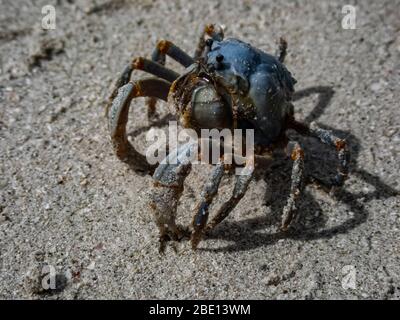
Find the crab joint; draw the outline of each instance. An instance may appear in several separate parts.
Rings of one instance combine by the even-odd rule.
[[[300,158],[303,159],[304,159],[304,152],[301,148],[297,146],[292,152],[291,155],[291,159],[294,161]]]
[[[171,42],[166,40],[160,40],[157,45],[158,50],[162,53],[165,54],[169,49],[171,45]]]
[[[205,33],[210,36],[212,35],[215,30],[215,28],[213,24],[209,24],[207,25],[206,25],[205,29]]]
[[[134,87],[132,89],[132,97],[138,97],[143,95],[142,89],[139,83],[137,82],[134,83],[130,82],[132,83]]]
[[[136,58],[132,61],[132,68],[135,69],[142,70],[144,67],[144,59],[140,57]]]
[[[339,139],[335,141],[335,146],[338,151],[345,149],[346,145],[346,142],[344,140],[340,139]]]

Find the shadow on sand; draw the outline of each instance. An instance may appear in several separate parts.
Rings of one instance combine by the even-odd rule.
[[[333,131],[338,137],[346,138],[351,152],[350,175],[356,176],[375,188],[373,192],[352,194],[344,188],[335,195],[337,201],[347,206],[348,210],[354,213],[352,217],[340,224],[330,228],[324,229],[327,219],[317,202],[306,189],[302,193],[299,205],[299,217],[288,232],[279,232],[268,234],[257,232],[265,229],[272,225],[278,226],[280,221],[280,215],[286,202],[290,184],[291,162],[280,159],[273,162],[270,168],[259,174],[258,179],[263,179],[267,185],[271,185],[265,196],[265,203],[271,206],[272,216],[264,216],[238,221],[224,221],[207,238],[212,239],[223,239],[234,243],[221,248],[203,250],[220,252],[249,250],[274,243],[280,239],[290,238],[300,240],[311,240],[325,238],[331,238],[338,234],[343,234],[353,229],[366,221],[369,213],[365,208],[365,203],[375,199],[387,198],[399,195],[398,191],[385,184],[380,178],[371,174],[359,167],[357,161],[360,148],[360,141],[349,132],[336,130],[327,126],[322,127]],[[317,139],[302,138],[296,135],[296,139],[302,142],[306,155],[305,162],[305,186],[309,184],[315,184],[313,178],[322,181],[322,186],[327,186],[323,182],[328,177],[334,176],[337,161],[335,151],[323,145]],[[334,93],[333,88],[320,86],[302,90],[295,94],[294,101],[318,93],[319,99],[315,107],[305,119],[306,124],[316,120],[321,116],[333,97]],[[270,199],[275,199],[271,203]]]
[[[256,179],[263,179],[269,187],[264,200],[265,204],[271,206],[272,215],[237,221],[224,221],[204,239],[223,239],[234,243],[227,246],[214,249],[204,248],[198,250],[225,252],[248,250],[263,246],[267,246],[281,239],[288,238],[300,240],[311,240],[325,238],[331,238],[338,234],[346,233],[366,221],[369,214],[364,204],[374,199],[387,198],[399,195],[398,191],[385,184],[380,178],[369,173],[359,167],[357,161],[360,148],[360,140],[349,132],[337,130],[321,124],[325,128],[333,131],[338,137],[346,138],[351,152],[350,175],[356,176],[369,185],[373,186],[375,190],[369,193],[354,194],[347,191],[345,187],[335,195],[337,201],[345,205],[355,215],[339,225],[330,228],[324,229],[327,219],[317,202],[305,188],[299,201],[299,217],[293,224],[289,231],[284,233],[280,232],[269,234],[256,232],[265,229],[272,225],[279,225],[281,214],[289,193],[291,167],[292,162],[281,159],[274,160],[271,166],[267,168],[261,168],[256,174]],[[296,139],[301,142],[305,151],[305,187],[309,184],[315,184],[315,179],[323,183],[329,177],[334,176],[337,161],[335,151],[316,140],[295,135]],[[301,90],[295,94],[294,101],[316,94],[319,98],[317,104],[303,122],[309,123],[318,119],[324,113],[334,94],[332,87],[318,86]],[[128,134],[133,138],[153,127],[163,127],[176,118],[169,114],[147,126],[139,128]]]

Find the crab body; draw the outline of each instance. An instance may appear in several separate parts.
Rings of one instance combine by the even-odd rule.
[[[293,112],[290,101],[294,90],[295,80],[287,69],[276,57],[266,53],[246,43],[236,39],[228,39],[220,42],[216,41],[212,44],[211,50],[207,55],[207,65],[215,69],[216,77],[224,84],[234,92],[237,99],[237,109],[239,121],[238,128],[253,128],[255,131],[256,144],[268,145],[274,142],[280,134],[286,117]],[[224,57],[221,62],[217,61],[217,57]]]
[[[270,146],[280,137],[287,117],[293,114],[293,108],[290,102],[293,94],[296,81],[288,70],[276,57],[266,53],[240,40],[231,38],[226,40],[209,42],[209,49],[202,60],[189,66],[183,75],[172,84],[169,97],[170,103],[180,119],[183,126],[199,129],[223,128],[254,129],[255,139],[255,144],[262,146]]]

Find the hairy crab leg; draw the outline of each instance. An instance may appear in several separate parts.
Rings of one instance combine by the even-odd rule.
[[[150,195],[150,207],[153,211],[160,234],[160,253],[164,252],[167,240],[179,240],[187,234],[182,228],[177,226],[175,221],[178,202],[182,194],[184,182],[191,170],[191,156],[197,153],[198,146],[197,142],[189,142],[173,151],[161,162],[153,174],[154,184],[154,188]]]
[[[148,171],[154,169],[154,166],[149,165],[145,156],[136,151],[134,147],[128,142],[126,131],[126,126],[128,121],[129,109],[132,99],[139,97],[145,97],[149,96],[158,98],[166,101],[167,99],[170,86],[170,83],[164,80],[155,78],[149,78],[133,82],[129,82],[120,88],[112,103],[108,117],[108,126],[114,150],[118,158],[132,166],[134,169],[139,170]]]
[[[224,165],[223,161],[222,161],[215,165],[207,183],[205,185],[203,190],[201,194],[201,198],[200,202],[196,208],[192,223],[193,231],[191,236],[191,240],[192,248],[195,250],[202,237],[204,228],[207,222],[209,213],[209,208],[214,198],[217,193],[220,182],[224,174]]]
[[[233,193],[229,200],[222,205],[215,216],[211,221],[205,228],[205,233],[210,232],[216,226],[226,218],[229,214],[236,206],[245,194],[252,179],[254,174],[254,156],[250,156],[246,161],[246,164],[242,171],[240,175],[236,175],[236,179],[234,188]]]
[[[291,183],[290,194],[286,204],[283,210],[281,228],[282,231],[286,231],[295,217],[297,213],[297,201],[301,193],[304,167],[304,152],[298,142],[294,142],[294,146],[291,153],[291,159],[293,160],[293,164],[291,178]]]

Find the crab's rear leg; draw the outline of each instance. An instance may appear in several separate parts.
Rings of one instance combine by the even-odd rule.
[[[127,138],[126,127],[128,121],[129,109],[132,99],[139,97],[155,97],[166,101],[167,99],[170,86],[170,83],[161,79],[149,78],[133,82],[129,82],[120,88],[116,96],[112,102],[108,117],[108,126],[114,150],[118,158],[132,166],[134,169],[146,171],[153,169],[153,166],[149,165],[145,156],[136,151],[134,147],[129,142]]]
[[[171,42],[167,40],[161,40],[157,43],[156,47],[152,53],[152,60],[157,62],[163,65],[165,64],[166,56],[170,57],[182,65],[186,68],[195,62],[193,58],[191,57],[185,52],[177,46]]]
[[[154,188],[150,195],[150,206],[154,214],[160,233],[160,252],[164,252],[166,241],[171,240],[179,240],[186,235],[184,229],[176,225],[176,212],[179,200],[182,194],[184,182],[191,169],[191,159],[197,155],[198,147],[197,142],[189,142],[170,153],[160,164],[155,171],[153,176],[154,182]]]
[[[187,67],[195,62],[188,54],[178,47],[171,42],[166,40],[160,40],[157,44],[155,49],[153,50],[151,58],[153,61],[158,63],[164,66],[166,62],[166,56],[169,56],[176,61],[185,67]],[[155,116],[157,99],[153,98],[147,98],[147,104],[148,108],[147,110],[149,119],[153,119]]]
[[[331,182],[331,184],[333,187],[332,191],[339,187],[343,186],[344,183],[348,175],[348,168],[350,156],[346,141],[335,136],[331,131],[324,129],[320,128],[314,121],[308,127],[306,124],[299,122],[293,120],[290,124],[290,127],[294,129],[298,132],[304,135],[310,136],[319,139],[323,143],[331,146],[336,149],[339,163],[337,170],[337,174]]]
[[[116,96],[119,88],[128,83],[130,80],[133,70],[142,70],[149,73],[166,80],[172,82],[180,75],[176,72],[165,67],[165,58],[167,55],[185,67],[187,67],[195,62],[188,54],[168,40],[160,40],[157,44],[152,54],[152,59],[150,60],[140,57],[133,59],[131,63],[127,65],[115,82],[113,89],[106,106],[106,113],[107,115],[113,100]],[[150,97],[147,103],[148,105],[148,114],[149,118],[154,117],[155,105],[155,97]]]
[[[173,82],[174,80],[178,78],[179,74],[174,71],[169,69],[165,67],[161,64],[151,60],[141,57],[137,57],[132,60],[124,69],[115,82],[112,92],[108,100],[105,112],[108,117],[109,109],[118,93],[119,88],[127,84],[130,80],[133,70],[141,70],[156,76],[169,82]]]
[[[278,55],[277,53],[278,60],[282,63],[283,63],[286,57],[287,53],[287,45],[288,47],[287,41],[283,38],[281,37],[279,40]]]
[[[297,142],[293,142],[293,148],[291,152],[291,159],[293,160],[293,164],[291,178],[291,183],[290,194],[286,204],[283,210],[281,229],[282,231],[286,231],[295,217],[298,211],[297,208],[297,203],[302,189],[302,185],[304,166],[304,154],[303,150]]]
[[[346,141],[335,136],[331,131],[320,128],[314,121],[310,125],[310,134],[318,139],[322,142],[331,146],[335,148],[337,152],[339,163],[339,165],[337,169],[337,173],[332,182],[333,187],[342,187],[348,175],[348,167],[350,156]]]
[[[208,233],[227,217],[229,214],[236,206],[245,194],[252,179],[254,175],[254,155],[247,158],[245,167],[242,170],[240,174],[236,175],[236,179],[234,188],[233,193],[229,200],[223,204],[209,224],[205,227],[205,233]]]

